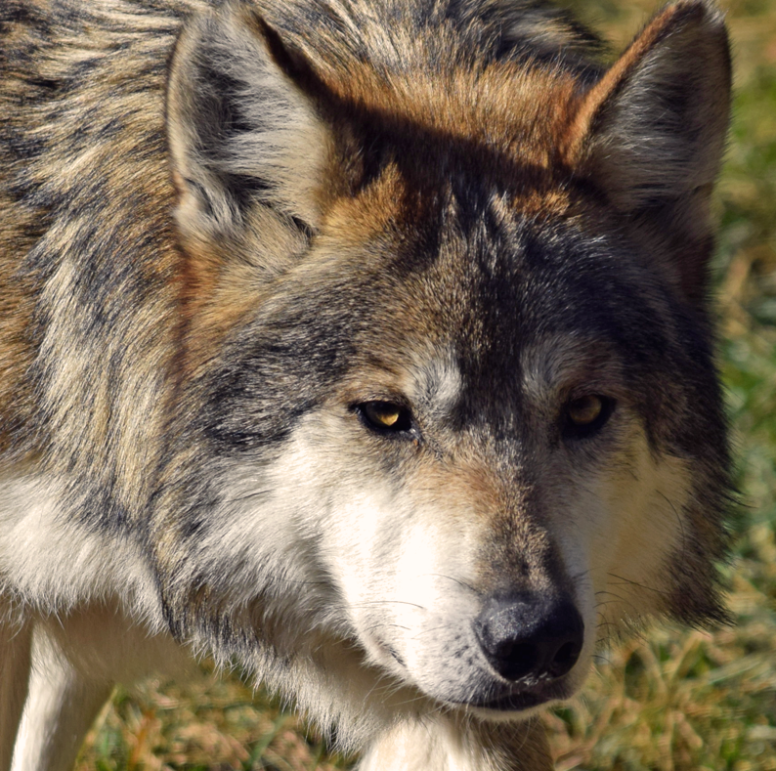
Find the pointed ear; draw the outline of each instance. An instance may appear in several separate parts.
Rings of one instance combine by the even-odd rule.
[[[706,243],[706,253],[711,249],[710,194],[721,163],[729,121],[731,80],[728,41],[722,15],[706,0],[682,0],[659,13],[604,76],[583,98],[573,127],[573,161],[583,176],[594,184],[620,213],[636,216],[660,216],[661,226],[671,231],[671,237],[681,242]],[[705,272],[705,265],[684,265],[689,274],[681,277],[682,284],[692,284]]]
[[[286,49],[278,35],[247,4],[235,3],[195,16],[182,31],[172,59],[167,98],[168,132],[174,179],[180,196],[176,219],[184,239],[207,244],[221,239],[240,244],[248,221],[260,222],[263,229],[290,246],[317,228],[319,216],[316,193],[329,152],[329,132],[298,83],[307,68],[300,54]]]

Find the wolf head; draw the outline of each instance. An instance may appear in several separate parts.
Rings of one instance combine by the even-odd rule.
[[[649,617],[668,614],[694,624],[722,618],[713,563],[724,553],[722,519],[729,485],[726,436],[707,308],[707,265],[713,242],[708,203],[726,137],[730,83],[727,41],[721,17],[706,2],[687,0],[661,11],[610,69],[597,65],[585,40],[556,13],[517,3],[484,3],[478,12],[460,4],[234,3],[196,17],[186,26],[173,57],[168,98],[169,143],[179,199],[176,222],[188,260],[184,357],[180,363],[181,415],[152,537],[168,617],[175,632],[250,663],[268,656],[291,672],[281,683],[304,694],[308,679],[339,672],[364,683],[356,711],[399,690],[404,700],[469,709],[487,717],[524,715],[581,687],[597,642]]]

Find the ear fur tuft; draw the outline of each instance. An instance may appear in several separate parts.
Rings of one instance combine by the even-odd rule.
[[[298,54],[285,51],[280,37],[247,4],[229,3],[218,9],[195,16],[184,28],[173,55],[167,100],[169,140],[175,182],[180,194],[177,218],[183,240],[202,245],[221,238],[240,244],[248,221],[260,219],[267,228],[270,219],[294,242],[317,228],[319,217],[316,193],[329,152],[329,133],[310,100],[293,78],[304,66]]]

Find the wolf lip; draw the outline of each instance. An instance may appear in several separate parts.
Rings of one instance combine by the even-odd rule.
[[[523,692],[506,695],[486,702],[480,702],[469,705],[477,708],[501,711],[523,711],[540,705],[553,698],[545,694],[530,692]]]
[[[558,682],[551,687],[542,687],[541,683],[533,687],[526,687],[522,690],[508,691],[491,698],[460,703],[472,708],[505,712],[519,712],[534,708],[551,701],[567,698],[571,695],[567,688],[563,688]]]

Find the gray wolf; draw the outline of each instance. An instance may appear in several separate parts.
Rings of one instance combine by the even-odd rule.
[[[682,0],[660,11],[611,66],[603,65],[597,38],[562,13],[532,0],[258,0],[212,4],[191,0],[5,0],[0,9],[0,700],[0,769],[66,769],[111,687],[159,670],[184,676],[197,655],[244,667],[362,755],[362,771],[548,769],[552,765],[536,712],[581,689],[597,643],[661,615],[699,624],[724,618],[714,564],[725,552],[724,516],[730,488],[726,429],[714,361],[707,274],[713,239],[708,203],[725,142],[730,88],[728,45],[722,16],[704,0]]]

